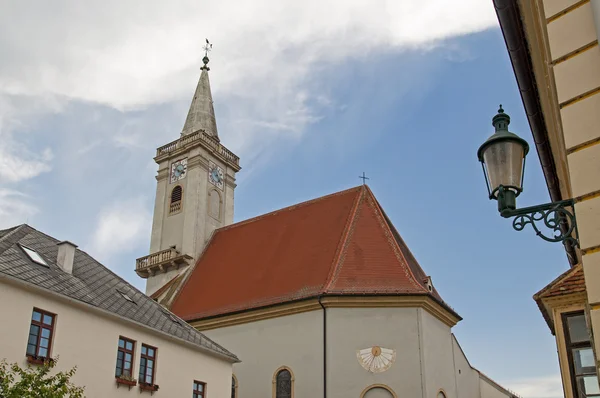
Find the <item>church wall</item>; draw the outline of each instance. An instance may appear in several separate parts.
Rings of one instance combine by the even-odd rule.
[[[455,373],[457,389],[457,397],[462,398],[479,398],[479,373],[473,369],[469,363],[455,337],[453,335],[452,338]]]
[[[130,391],[125,387],[117,388],[114,377],[119,335],[136,341],[133,369],[133,375],[137,380],[139,371],[141,343],[157,347],[155,382],[161,387],[154,397],[190,397],[194,380],[206,382],[210,397],[230,397],[232,363],[204,353],[188,345],[148,329],[96,310],[72,300],[0,280],[0,302],[11,304],[2,306],[2,321],[0,325],[0,360],[5,359],[10,363],[17,362],[22,368],[28,364],[25,356],[32,313],[34,307],[56,314],[51,350],[52,357],[60,356],[56,371],[63,371],[78,366],[73,381],[76,385],[85,386],[85,396],[89,398],[146,396],[135,387]]]
[[[204,332],[207,336],[236,354],[242,362],[234,365],[234,373],[238,380],[238,397],[271,397],[272,393],[274,372],[283,365],[289,367],[295,377],[295,398],[309,397],[316,398],[323,397],[323,311],[313,311],[210,330]]]
[[[440,390],[444,391],[447,398],[452,398],[457,397],[456,390],[456,383],[454,369],[453,341],[450,327],[443,323],[425,310],[419,309],[420,327],[423,338],[423,354],[425,374],[426,397],[435,398]]]
[[[163,169],[168,168],[169,167],[166,161],[160,164],[158,173],[156,194],[154,208],[154,212],[151,236],[150,253],[156,252],[160,250],[161,237],[162,233],[162,227],[165,209],[164,206],[166,195],[167,181]]]
[[[480,377],[480,386],[481,398],[510,398],[510,396],[496,387],[489,383],[484,379]]]
[[[374,384],[385,384],[395,392],[398,397],[422,398],[420,345],[419,340],[418,309],[410,308],[328,308],[327,313],[327,376],[328,398],[341,398],[360,397],[361,392],[367,387]],[[396,361],[387,371],[380,373],[370,373],[361,366],[357,359],[357,350],[373,347],[378,346],[396,350]]]

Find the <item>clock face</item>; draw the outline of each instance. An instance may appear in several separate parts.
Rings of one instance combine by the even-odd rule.
[[[187,170],[187,158],[186,158],[179,160],[172,163],[171,168],[171,183],[173,183],[181,179],[185,178]]]
[[[218,166],[214,163],[213,162],[209,162],[208,178],[211,183],[221,189],[223,189],[224,179],[224,174],[222,168]]]

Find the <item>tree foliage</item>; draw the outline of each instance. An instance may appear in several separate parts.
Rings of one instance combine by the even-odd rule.
[[[84,388],[76,386],[70,381],[76,371],[76,366],[68,371],[51,374],[52,369],[56,366],[58,358],[40,365],[33,367],[29,365],[25,368],[21,368],[17,363],[9,364],[4,360],[0,361],[0,398],[84,398]]]

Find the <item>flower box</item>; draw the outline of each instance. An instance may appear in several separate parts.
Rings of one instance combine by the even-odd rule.
[[[119,385],[125,385],[129,387],[129,389],[137,384],[137,381],[133,379],[130,380],[126,378],[117,377],[116,375],[115,380],[117,384],[117,387],[119,387]]]
[[[53,363],[54,361],[52,358],[36,356],[31,355],[27,355],[27,362],[30,364],[39,365],[43,365]]]
[[[159,386],[155,384],[149,384],[140,382],[139,385],[140,390],[145,391],[149,391],[152,393],[159,390]]]

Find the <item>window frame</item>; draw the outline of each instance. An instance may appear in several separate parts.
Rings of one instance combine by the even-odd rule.
[[[277,398],[277,379],[279,374],[283,371],[288,371],[290,374],[290,387],[291,389],[290,394],[290,398],[294,398],[295,394],[295,376],[292,370],[287,366],[281,366],[275,371],[273,375],[272,386],[272,396],[273,398]]]
[[[576,310],[578,311],[561,312],[561,318],[566,352],[568,361],[569,373],[571,380],[571,387],[573,395],[575,398],[579,397],[579,392],[577,386],[578,376],[594,375],[598,376],[597,372],[591,373],[583,373],[578,375],[575,370],[575,364],[573,356],[573,349],[592,348],[591,343],[591,337],[589,336],[588,321],[584,310]],[[576,316],[582,316],[583,314],[586,324],[586,330],[588,333],[588,340],[584,342],[571,342],[571,338],[569,328],[568,318]],[[600,397],[600,394],[595,394],[587,396],[591,397]]]
[[[123,373],[125,369],[124,365],[125,363],[125,354],[131,354],[131,365],[130,369],[131,373],[129,377],[133,378],[135,366],[134,359],[135,361],[135,355],[136,341],[123,336],[119,336],[117,347],[117,362],[115,365],[115,378],[123,379]],[[123,352],[123,357],[121,361],[121,374],[117,376],[117,372],[119,361],[119,352]],[[132,350],[127,350],[126,345],[127,341],[128,342],[132,343]],[[123,348],[120,347],[119,343],[122,339],[125,343]]]
[[[207,383],[202,381],[194,380],[193,385],[193,393],[192,397],[195,398],[206,398],[207,393],[206,392],[207,387]],[[198,390],[195,385],[201,385],[202,387],[202,391]]]
[[[157,356],[158,348],[142,343],[140,351],[140,360],[138,376],[138,380],[139,384],[150,386],[156,386],[156,372]],[[146,380],[148,364],[148,360],[153,361],[151,379],[151,383],[147,383]],[[147,353],[149,348],[154,350],[154,356],[150,357]],[[146,354],[143,353],[144,347],[146,350]],[[144,365],[142,365],[142,359],[144,359]],[[139,376],[143,374],[143,378]],[[144,371],[142,374],[142,368]]]
[[[31,363],[43,363],[43,361],[52,359],[52,348],[57,316],[57,314],[41,309],[37,307],[33,307],[31,315],[26,348],[26,356]],[[47,354],[46,356],[40,356],[39,353],[42,336],[42,328],[48,329],[50,332],[48,339],[48,347],[42,347],[46,348]],[[28,339],[31,335],[31,326],[35,326],[34,325],[38,327],[38,333],[35,345],[35,354],[29,354],[28,349],[30,344]],[[41,316],[40,321],[36,321],[32,318],[35,312],[39,312]],[[48,325],[43,322],[45,315],[51,317],[51,325]]]

